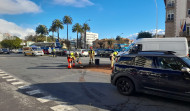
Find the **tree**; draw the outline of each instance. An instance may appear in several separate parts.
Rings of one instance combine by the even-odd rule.
[[[36,34],[47,35],[48,34],[48,30],[46,26],[44,25],[38,25],[40,26],[36,27]]]
[[[67,25],[67,42],[68,40],[68,25],[71,24],[72,24],[72,18],[69,16],[64,16],[63,21],[63,23]]]
[[[4,39],[1,43],[1,45],[3,48],[16,49],[23,47],[20,45],[22,42],[22,40],[18,37],[15,36],[7,39]]]
[[[90,31],[90,28],[88,24],[84,23],[83,26],[83,28],[82,28],[84,32],[84,36],[85,34],[84,39],[84,48],[86,48],[86,31]]]
[[[102,43],[101,41],[97,43],[99,44],[101,49],[103,48],[103,42]]]
[[[152,38],[152,33],[148,32],[142,32],[142,31],[138,34],[137,39],[144,38]]]
[[[56,32],[56,29],[55,25],[51,24],[53,25],[49,28],[49,32],[52,32],[52,40],[54,40],[54,32]]]
[[[58,35],[58,41],[60,39],[59,36],[59,29],[64,29],[63,23],[58,19],[57,19],[53,21],[52,26],[54,26]]]
[[[82,29],[82,26],[78,23],[77,23],[73,26],[72,31],[73,32],[77,32],[77,49],[79,45],[78,42],[78,33],[80,33]]]
[[[107,42],[109,47],[111,48],[114,42],[112,39],[109,39]]]
[[[116,39],[118,41],[119,41],[123,38],[121,36],[117,36]]]

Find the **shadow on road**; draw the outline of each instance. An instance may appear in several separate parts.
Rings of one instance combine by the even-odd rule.
[[[82,105],[93,106],[97,108],[113,111],[136,111],[137,108],[147,108],[151,109],[150,111],[156,110],[156,108],[166,108],[165,110],[169,111],[171,110],[172,111],[176,109],[181,107],[187,109],[189,109],[189,103],[186,102],[169,99],[156,96],[149,95],[143,94],[136,94],[133,96],[123,96],[116,91],[118,90],[109,83],[88,82],[64,82],[62,83],[48,83],[34,84],[30,86],[30,87],[39,89],[43,91],[56,98],[57,98],[57,101],[64,102],[65,102],[70,105]],[[20,92],[29,96],[26,92],[25,90],[17,90]],[[39,97],[39,95],[33,95],[33,97]],[[187,111],[185,110],[183,109],[183,111]]]
[[[62,65],[52,66],[48,66],[42,65],[44,66],[40,66],[30,67],[26,69],[67,69],[68,66],[66,65]]]

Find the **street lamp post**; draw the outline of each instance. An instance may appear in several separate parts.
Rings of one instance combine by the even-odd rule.
[[[157,37],[158,25],[158,12],[157,1],[155,0],[156,10],[156,39]]]

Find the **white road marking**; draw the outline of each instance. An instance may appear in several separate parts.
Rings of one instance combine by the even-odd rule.
[[[74,107],[67,105],[58,105],[50,108],[54,111],[77,111],[79,110]]]
[[[5,81],[11,82],[12,81],[16,81],[18,79],[8,79]]]
[[[26,93],[30,95],[33,95],[43,93],[39,90],[34,90],[32,91],[27,91]]]
[[[29,86],[19,86],[18,89],[28,89],[32,87]]]
[[[56,100],[57,99],[51,96],[46,96],[44,97],[38,98],[36,99],[42,103],[48,102],[52,100]]]
[[[1,78],[3,76],[8,76],[8,74],[0,74]]]
[[[6,77],[1,77],[4,79],[13,78],[13,76],[4,76]]]
[[[10,84],[14,85],[16,85],[25,84],[23,82],[14,82]]]

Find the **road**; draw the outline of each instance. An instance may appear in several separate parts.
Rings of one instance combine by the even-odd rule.
[[[10,55],[0,55],[0,92],[0,111],[65,111],[189,111],[190,109],[189,103],[181,101],[149,95],[143,94],[137,94],[128,97],[120,95],[115,87],[110,84],[110,77],[109,75],[97,72],[92,72],[87,70],[81,69],[67,69],[67,62],[66,57],[58,57],[54,58],[47,56],[32,57],[30,56],[25,57],[25,56],[18,54],[12,54]],[[100,58],[100,63],[109,63],[109,58]],[[82,58],[83,63],[88,63],[88,58]]]

